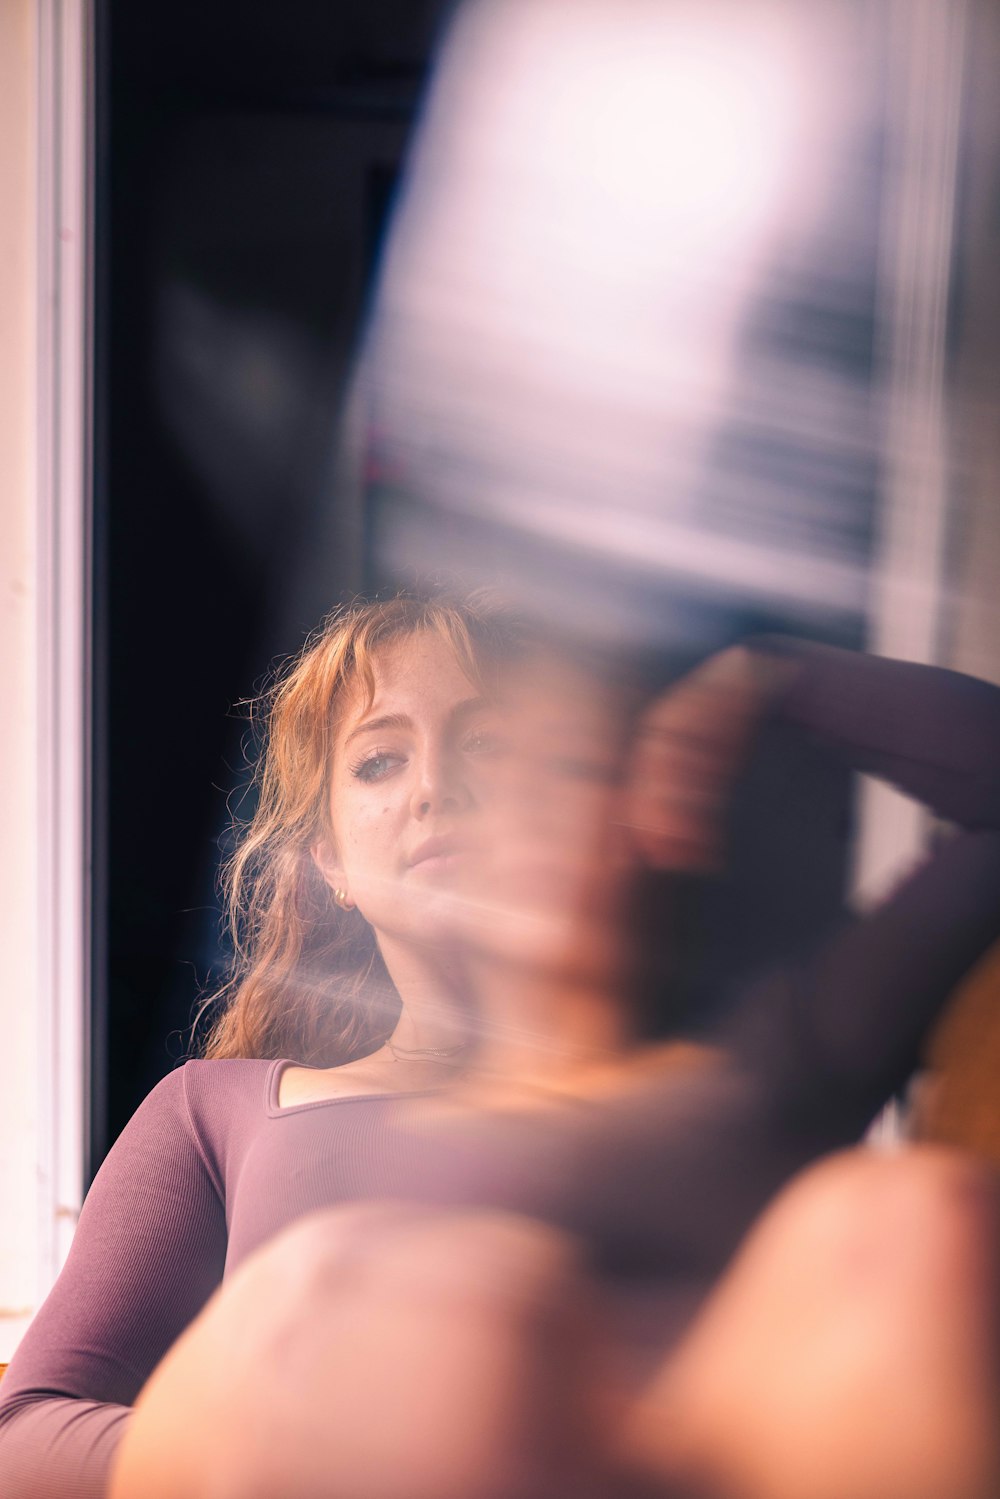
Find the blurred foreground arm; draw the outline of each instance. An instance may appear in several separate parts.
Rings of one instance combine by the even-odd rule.
[[[260,1251],[228,1282],[161,1364],[141,1395],[113,1475],[109,1499],[545,1499],[602,1494],[604,1397],[596,1363],[591,1299],[573,1242],[538,1223],[498,1213],[444,1212],[384,1203],[319,1213],[303,1220]]]
[[[752,648],[793,669],[777,705],[782,717],[853,769],[881,777],[959,827],[875,910],[847,924],[806,961],[768,978],[747,993],[728,1031],[729,1044],[758,1071],[803,1127],[817,1127],[817,1146],[837,1144],[860,1132],[887,1098],[902,1086],[917,1065],[928,1029],[955,986],[1000,934],[1000,688],[948,670],[767,637]]]

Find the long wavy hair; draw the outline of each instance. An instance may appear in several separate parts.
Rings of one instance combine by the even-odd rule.
[[[451,646],[468,677],[488,692],[501,664],[524,638],[518,617],[486,591],[465,597],[400,595],[383,601],[358,603],[333,612],[251,709],[261,731],[261,750],[255,767],[256,807],[250,820],[238,830],[235,850],[222,869],[221,884],[233,951],[229,980],[203,1003],[194,1027],[208,1025],[200,1054],[210,1058],[288,1058],[307,1065],[330,1066],[362,1056],[381,1045],[397,1023],[400,1001],[380,955],[374,933],[358,910],[340,910],[312,858],[311,847],[329,831],[328,802],[333,749],[341,712],[360,687],[369,707],[375,692],[375,662],[387,643],[423,631],[435,632]]]

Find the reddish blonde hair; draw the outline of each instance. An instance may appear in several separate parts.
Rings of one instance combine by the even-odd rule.
[[[314,863],[310,850],[328,829],[328,792],[334,742],[343,702],[359,688],[373,700],[377,654],[388,642],[421,631],[435,631],[452,646],[463,671],[489,691],[489,676],[522,636],[518,621],[494,598],[485,591],[465,598],[399,596],[384,601],[358,604],[333,612],[252,710],[263,728],[263,747],[255,770],[257,805],[221,875],[233,951],[231,978],[201,1009],[215,1012],[201,1053],[207,1057],[286,1057],[307,1065],[335,1065],[374,1050],[391,1032],[399,1015],[399,999],[381,959],[374,934],[358,911],[341,911]]]

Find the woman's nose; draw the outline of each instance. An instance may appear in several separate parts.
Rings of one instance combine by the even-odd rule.
[[[411,801],[411,810],[416,817],[423,818],[437,814],[463,811],[472,804],[473,797],[459,757],[447,751],[435,751],[423,756]]]

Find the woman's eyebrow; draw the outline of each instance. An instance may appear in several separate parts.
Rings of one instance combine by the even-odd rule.
[[[492,700],[482,695],[459,701],[448,713],[449,720],[457,720],[471,715],[485,708],[494,706]]]
[[[412,728],[412,721],[407,715],[400,713],[388,713],[374,718],[364,720],[354,728],[344,741],[345,747],[361,734],[391,728]]]
[[[362,721],[348,734],[344,742],[345,747],[362,734],[391,728],[408,729],[413,727],[412,719],[408,715],[396,712],[384,714]],[[456,721],[466,717],[490,705],[488,699],[481,695],[455,703],[447,714],[449,721]]]

